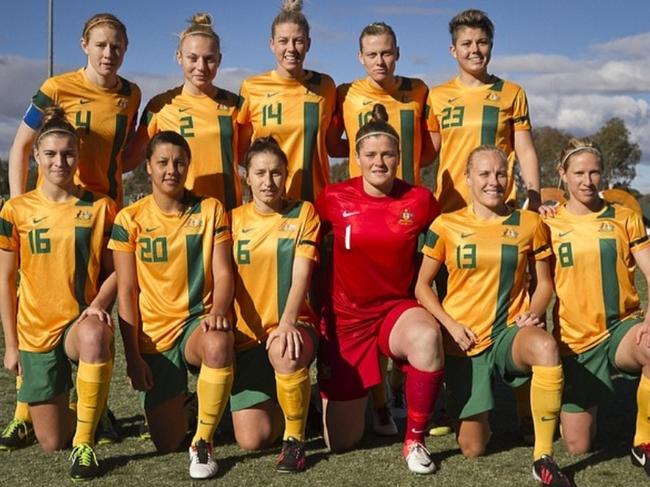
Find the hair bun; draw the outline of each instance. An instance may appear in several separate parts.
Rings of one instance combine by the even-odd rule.
[[[384,105],[378,103],[373,106],[371,118],[372,117],[373,122],[374,121],[388,122],[389,117],[386,109]]]
[[[283,4],[281,9],[286,12],[301,12],[303,7],[303,0],[283,0]]]
[[[213,17],[210,13],[204,12],[198,12],[192,16],[189,22],[194,25],[199,25],[211,27],[213,26]]]
[[[43,114],[42,125],[48,125],[53,122],[66,121],[65,112],[63,108],[57,105],[51,105],[44,110]]]

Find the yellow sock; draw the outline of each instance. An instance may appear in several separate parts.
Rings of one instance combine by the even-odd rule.
[[[550,456],[553,451],[553,440],[561,406],[561,397],[564,379],[561,365],[555,366],[532,366],[532,373],[530,401],[535,434],[534,455],[535,461],[545,454]]]
[[[379,359],[379,364],[381,375],[381,381],[376,385],[371,388],[373,403],[375,409],[381,408],[387,405],[388,401],[386,386],[386,379],[388,363],[388,358],[380,354]]]
[[[229,366],[221,368],[211,368],[202,363],[197,383],[198,411],[198,422],[196,432],[192,440],[193,445],[201,439],[212,444],[212,437],[221,419],[229,399],[234,377],[234,371],[233,366]]]
[[[94,438],[95,430],[107,399],[112,373],[113,362],[96,363],[87,363],[79,360],[76,384],[78,398],[77,403],[77,422],[75,435],[73,441],[73,446],[83,443],[94,444]]]
[[[311,387],[308,368],[303,368],[289,374],[285,374],[275,373],[277,397],[285,419],[285,423],[284,440],[292,437],[300,441],[304,441],[304,435],[306,424],[310,398]]]
[[[642,374],[637,391],[637,410],[636,428],[634,440],[634,446],[644,443],[650,443],[650,378],[649,378]]]
[[[519,420],[524,418],[531,417],[532,413],[531,412],[530,395],[531,385],[530,381],[514,389],[514,393],[516,401],[516,406],[517,416]]]
[[[16,404],[14,416],[14,419],[20,420],[31,423],[32,422],[31,417],[29,410],[28,403],[26,403],[16,400]],[[17,374],[16,379],[16,393],[18,393],[22,384],[22,376]]]

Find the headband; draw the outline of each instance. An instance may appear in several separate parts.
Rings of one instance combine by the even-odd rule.
[[[392,134],[387,132],[381,131],[374,131],[366,134],[360,137],[356,140],[355,145],[358,144],[364,139],[368,137],[373,136],[384,135],[394,140],[399,143],[399,138]]]
[[[576,153],[583,151],[586,151],[591,152],[597,154],[601,157],[602,157],[602,155],[600,151],[596,148],[594,147],[585,146],[581,147],[575,148],[569,151],[563,158],[560,163],[560,167],[564,168],[564,166],[569,157]]]
[[[77,133],[73,131],[69,130],[65,128],[54,127],[52,128],[47,129],[38,135],[37,141],[39,141],[44,137],[47,135],[54,133],[62,133],[67,134],[73,137],[78,140],[79,138]]]

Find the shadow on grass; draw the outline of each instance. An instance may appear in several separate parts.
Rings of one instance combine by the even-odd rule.
[[[104,477],[116,469],[123,467],[132,462],[136,462],[139,460],[150,458],[160,455],[157,451],[153,451],[148,452],[113,456],[102,459],[100,467],[101,467],[101,473],[100,477]]]

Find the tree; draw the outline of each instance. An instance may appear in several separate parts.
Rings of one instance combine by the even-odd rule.
[[[335,183],[343,181],[349,179],[348,159],[344,159],[341,163],[330,165],[330,182]]]
[[[572,136],[568,133],[552,127],[545,126],[533,130],[533,134],[540,167],[541,179],[541,187],[557,187],[559,178],[557,167],[558,161],[558,155],[567,142]]]
[[[603,180],[603,187],[619,187],[624,189],[628,189],[636,174],[636,166],[639,162],[641,158],[641,151],[638,143],[632,143],[629,139],[630,134],[623,120],[619,118],[612,118],[605,123],[592,138],[599,146],[603,154],[604,163]]]
[[[151,185],[149,176],[146,171],[145,162],[137,166],[134,170],[125,175],[123,179],[124,189],[124,200],[126,206],[136,201],[147,194],[151,193]]]

